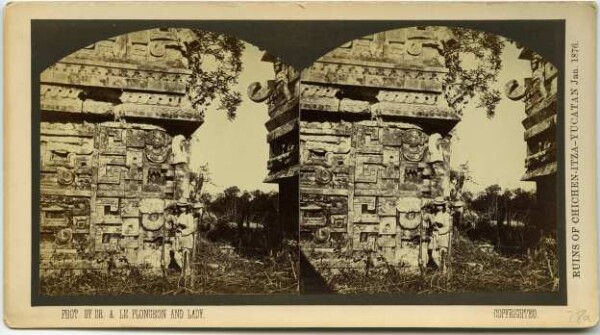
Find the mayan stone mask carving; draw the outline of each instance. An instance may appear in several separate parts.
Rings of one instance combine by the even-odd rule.
[[[169,153],[170,141],[167,134],[159,130],[152,130],[146,134],[146,157],[152,162],[157,163],[161,163],[165,161]]]
[[[402,154],[406,160],[414,162],[420,162],[423,158],[426,146],[425,146],[427,135],[421,131],[417,129],[410,129],[405,131],[404,132],[402,138]]]

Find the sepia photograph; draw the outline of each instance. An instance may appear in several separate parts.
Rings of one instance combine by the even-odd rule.
[[[424,26],[384,31],[349,41],[320,58],[301,74],[301,113],[300,142],[301,146],[300,199],[301,293],[376,294],[425,294],[483,292],[557,292],[559,287],[557,228],[557,88],[559,75],[555,66],[526,46],[489,32],[456,27]]]
[[[7,328],[189,328],[210,330],[427,329],[534,329],[595,327],[598,323],[596,167],[596,68],[596,9],[588,3],[486,2],[342,2],[213,2],[93,3],[16,1],[5,8],[4,63],[4,321]]]
[[[129,33],[99,41],[68,55],[42,72],[40,80],[40,243],[39,265],[41,296],[109,295],[252,294],[296,293],[298,288],[297,249],[297,220],[284,214],[297,197],[297,175],[292,164],[297,164],[297,128],[268,133],[285,122],[297,123],[297,113],[281,106],[295,86],[287,77],[298,76],[293,69],[263,50],[234,37],[195,29],[159,28]]]

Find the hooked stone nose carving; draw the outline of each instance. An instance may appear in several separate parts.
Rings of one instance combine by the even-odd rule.
[[[275,80],[268,80],[264,86],[259,82],[254,82],[248,86],[247,93],[250,99],[255,102],[259,103],[263,102],[269,98],[272,94],[274,90],[275,84]]]
[[[513,79],[507,82],[504,87],[504,92],[506,96],[510,99],[514,101],[516,101],[520,100],[525,96],[526,92],[525,88],[519,84],[517,80]]]

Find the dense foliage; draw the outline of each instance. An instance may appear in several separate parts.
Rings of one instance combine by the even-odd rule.
[[[477,195],[467,192],[463,193],[462,198],[466,205],[462,219],[458,228],[473,241],[487,242],[495,246],[499,251],[520,254],[535,246],[546,233],[554,236],[555,232],[548,231],[535,212],[536,204],[536,192],[524,190],[520,188],[503,190],[499,185],[491,185]]]
[[[202,201],[206,204],[209,211],[225,221],[238,222],[255,222],[263,224],[268,224],[273,222],[276,218],[278,199],[278,192],[265,192],[258,190],[248,191],[246,190],[242,191],[236,186],[232,186],[213,196],[206,193],[203,196]]]
[[[450,106],[460,113],[469,102],[476,101],[476,108],[485,108],[488,117],[494,117],[497,106],[501,99],[501,94],[499,90],[492,88],[502,67],[501,55],[505,45],[505,39],[497,35],[478,30],[474,30],[457,27],[447,28],[451,37],[443,41],[441,51],[449,71],[445,83],[445,89],[446,97]]]
[[[182,49],[183,55],[187,58],[189,65],[193,72],[191,79],[187,87],[187,93],[194,108],[202,112],[218,98],[219,104],[218,109],[225,111],[230,120],[235,119],[237,108],[242,101],[240,93],[232,89],[237,83],[239,75],[243,69],[241,56],[246,46],[236,37],[195,29],[191,29],[192,36],[181,42],[185,45]]]

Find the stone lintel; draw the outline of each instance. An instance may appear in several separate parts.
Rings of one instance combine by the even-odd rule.
[[[460,121],[460,116],[450,108],[441,106],[421,104],[413,104],[384,102],[372,104],[366,101],[353,101],[348,99],[344,99],[337,104],[333,103],[324,103],[319,99],[308,99],[301,100],[301,108],[303,111],[316,112],[336,112],[358,114],[387,116],[394,117],[405,117],[421,119],[429,119],[444,120],[456,122]]]
[[[45,196],[57,195],[62,196],[81,197],[85,197],[89,198],[93,195],[91,190],[76,190],[66,189],[55,187],[47,187],[41,186],[41,193]]]
[[[128,117],[139,117],[175,120],[197,122],[203,122],[203,116],[201,112],[193,109],[156,105],[150,105],[126,103],[127,104],[121,104],[114,107],[114,113],[121,116]]]
[[[126,59],[127,58],[118,58],[118,61],[114,60],[106,60],[95,58],[84,58],[80,57],[76,54],[61,59],[60,63],[80,65],[99,66],[118,69],[128,69],[152,72],[157,72],[174,73],[187,75],[191,75],[193,71],[190,69],[182,66],[181,62],[175,62],[171,64],[166,63],[144,62]],[[162,65],[155,65],[160,64]]]
[[[302,73],[302,83],[308,83],[325,84],[355,86],[397,90],[428,92],[442,93],[443,87],[441,78],[436,78],[442,73],[436,72],[428,72],[412,70],[405,70],[410,72],[405,73],[402,69],[391,69],[386,73],[364,73],[346,72],[342,70],[331,71],[327,70],[318,70],[313,68],[309,68]]]
[[[300,193],[305,194],[310,194],[329,195],[333,195],[346,196],[350,193],[348,189],[341,189],[321,188],[317,188],[301,187]]]
[[[40,79],[41,83],[107,88],[153,92],[181,94],[186,94],[186,81],[184,77],[189,75],[183,74],[167,72],[145,72],[140,70],[126,69],[116,69],[94,66],[59,63],[47,69],[41,74]]]
[[[358,189],[358,188],[354,190],[354,196],[366,196],[389,197],[418,197],[420,196],[418,191],[414,191],[410,190],[409,191],[403,190],[378,189]]]
[[[62,136],[95,137],[95,124],[89,123],[75,124],[77,123],[57,123],[41,122],[40,125],[40,135]]]
[[[352,135],[352,126],[341,126],[330,128],[321,128],[313,126],[306,122],[301,122],[300,132],[304,135],[324,135],[341,136],[348,137]]]
[[[160,126],[177,133],[177,127],[183,127],[182,129],[186,134],[190,135],[205,122],[201,112],[191,109],[184,109],[177,107],[155,105],[127,104],[116,105],[106,102],[101,102],[88,100],[84,101],[77,99],[44,99],[41,103],[42,113],[47,112],[52,112],[67,113],[75,115],[79,113],[84,121],[86,116],[99,115],[112,118],[118,118],[134,122],[143,122]]]
[[[327,55],[325,55],[318,60],[319,63],[327,63],[351,65],[359,67],[380,68],[386,68],[399,70],[427,72],[445,73],[449,72],[447,68],[441,64],[438,66],[428,66],[420,59],[412,61],[410,60],[403,60],[401,64],[397,61],[390,61],[371,59],[359,59],[356,57],[334,57]]]

